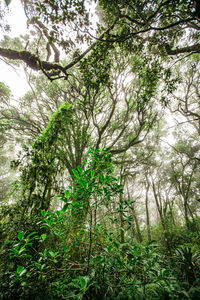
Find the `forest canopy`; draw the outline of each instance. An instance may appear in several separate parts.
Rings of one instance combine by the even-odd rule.
[[[12,29],[6,18],[15,0],[5,0],[0,3],[0,16],[2,37],[0,41],[0,61],[10,67],[9,71],[22,70],[29,89],[22,97],[12,97],[13,81],[10,86],[0,81],[0,228],[1,252],[0,267],[0,299],[167,299],[200,299],[200,93],[199,89],[200,75],[200,45],[199,41],[200,19],[200,0],[108,0],[52,0],[22,0],[17,3],[23,7],[28,29],[25,34],[13,37],[10,33]]]

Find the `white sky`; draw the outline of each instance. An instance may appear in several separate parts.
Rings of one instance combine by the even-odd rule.
[[[29,89],[23,70],[19,68],[16,68],[16,72],[11,66],[9,66],[4,62],[0,59],[0,82],[2,82],[9,86],[11,88],[14,98],[17,98],[23,96],[28,89]],[[12,31],[7,34],[8,35],[12,37],[18,37],[21,33],[22,35],[26,33],[26,19],[20,0],[12,0],[10,5],[9,6],[10,13],[6,16],[7,23],[11,26],[11,30]],[[2,39],[4,34],[0,31],[0,39]]]

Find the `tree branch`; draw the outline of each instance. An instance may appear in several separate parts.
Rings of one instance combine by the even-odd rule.
[[[181,47],[183,48],[177,48],[173,50],[167,43],[165,46],[165,49],[168,55],[176,55],[185,53],[189,52],[188,53],[192,52],[195,53],[200,53],[200,44],[195,44],[191,46]]]
[[[84,57],[92,50],[94,49],[97,43],[97,41],[95,41],[95,42],[69,64],[65,66],[63,66],[57,63],[53,63],[46,61],[41,61],[39,57],[36,55],[28,51],[18,51],[10,49],[7,49],[0,47],[0,56],[13,60],[20,60],[24,62],[32,69],[36,71],[37,71],[41,70],[51,81],[59,78],[63,78],[67,79],[68,75],[70,75],[66,73],[66,71],[74,66]],[[113,28],[116,22],[116,20],[99,38],[101,41],[105,36],[105,35],[109,33]],[[58,72],[52,74],[48,73],[46,73],[50,71],[58,71],[63,72],[64,76],[58,76]],[[55,75],[57,76],[55,79]]]

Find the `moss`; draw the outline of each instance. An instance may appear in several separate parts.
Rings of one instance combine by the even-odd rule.
[[[73,107],[74,106],[66,102],[64,102],[59,108],[52,116],[46,128],[43,132],[41,136],[37,139],[36,140],[32,145],[33,148],[37,149],[40,148],[45,142],[47,146],[50,146],[55,137],[58,133],[59,129],[61,129],[63,124],[63,122],[65,122],[65,126],[70,122],[72,121],[73,111],[72,109]]]

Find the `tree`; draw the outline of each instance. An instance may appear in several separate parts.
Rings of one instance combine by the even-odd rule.
[[[51,47],[54,52],[56,58],[54,63],[49,62],[41,59],[37,50],[34,54],[27,49],[21,51],[17,51],[0,47],[0,55],[5,58],[24,61],[29,67],[35,70],[40,70],[51,80],[58,78],[68,79],[68,71],[70,70],[90,53],[92,54],[95,49],[99,48],[99,52],[105,52],[109,53],[112,47],[119,45],[129,53],[138,52],[143,52],[144,55],[148,48],[150,53],[155,56],[159,55],[160,57],[173,56],[184,54],[190,55],[200,51],[198,40],[199,20],[199,12],[197,7],[193,8],[193,1],[166,0],[166,1],[157,0],[151,1],[151,6],[149,0],[137,1],[117,1],[108,1],[101,0],[99,5],[103,11],[104,26],[101,25],[96,40],[91,37],[89,12],[84,1],[74,1],[73,3],[64,1],[56,2],[46,1],[41,3],[33,1],[23,1],[23,3],[29,22],[40,28],[41,33],[47,40],[47,57],[49,56]],[[70,49],[70,45],[74,45],[74,41],[64,33],[68,28],[75,30],[76,41],[92,40],[93,40],[88,49],[80,54],[79,50],[76,51],[70,63],[58,63],[59,52],[57,45],[62,47],[67,53]],[[192,45],[187,44],[186,33],[186,29],[192,39]],[[93,4],[97,1],[91,1]],[[47,29],[47,23],[50,30]],[[106,24],[112,24],[108,27]],[[184,38],[185,44],[182,41]]]
[[[181,202],[186,225],[189,230],[190,226],[190,216],[194,221],[193,210],[197,209],[194,203],[195,200],[198,200],[199,189],[198,178],[198,172],[199,158],[194,156],[199,153],[199,146],[195,145],[195,140],[193,145],[190,143],[193,141],[184,141],[179,140],[179,142],[174,146],[175,152],[175,156],[171,163],[171,171],[170,175],[172,183],[174,184],[177,191],[177,193],[180,197]]]
[[[200,113],[199,92],[199,64],[197,56],[185,61],[184,67],[181,63],[176,67],[176,72],[180,74],[179,77],[182,78],[182,71],[184,68],[184,76],[181,80],[180,84],[178,85],[176,91],[172,92],[172,97],[176,100],[171,102],[171,110],[174,112],[178,112],[185,117],[190,124],[194,127],[198,135],[200,135]]]
[[[144,60],[136,55],[135,58],[123,55],[119,49],[112,54],[113,60],[118,62],[113,67],[109,78],[106,73],[109,64],[99,64],[96,70],[95,64],[87,59],[83,60],[75,75],[71,76],[67,82],[48,82],[44,76],[36,77],[30,74],[29,83],[31,90],[15,106],[7,101],[1,111],[1,125],[7,124],[7,130],[12,131],[24,144],[24,134],[25,132],[28,145],[43,132],[42,137],[38,139],[41,145],[34,143],[34,149],[27,150],[16,163],[20,165],[23,174],[22,178],[25,185],[25,189],[22,194],[27,200],[26,209],[33,206],[38,209],[49,207],[50,201],[63,187],[59,187],[59,183],[64,182],[66,171],[74,179],[73,169],[83,165],[84,156],[92,145],[96,149],[104,147],[116,156],[125,152],[143,141],[150,131],[157,118],[157,113],[153,101],[160,76],[158,72],[159,66],[156,61],[150,66],[144,64]],[[72,105],[71,117],[69,122],[67,112],[62,105]],[[34,204],[31,199],[32,194],[38,197]],[[51,151],[51,160],[45,155]],[[134,74],[130,69],[132,65],[135,69]],[[38,205],[39,198],[42,202],[42,206]],[[52,170],[48,170],[52,163]],[[140,75],[136,72],[140,69]],[[56,111],[52,117],[49,116]],[[46,197],[46,204],[43,203]],[[92,67],[94,72],[90,72]],[[57,168],[54,167],[56,161]],[[50,138],[50,144],[47,143]],[[58,177],[62,178],[61,182]]]
[[[0,82],[0,189],[0,199],[6,197],[7,189],[12,193],[0,205],[0,234],[2,246],[0,250],[0,299],[59,299],[63,298],[84,299],[197,299],[199,295],[200,260],[199,251],[199,150],[198,59],[199,1],[166,0],[140,1],[109,1],[99,0],[97,10],[99,20],[96,31],[90,28],[90,8],[87,1],[49,1],[22,0],[29,25],[37,29],[28,35],[12,38],[7,35],[1,40],[0,53],[5,61],[12,65],[23,67],[31,90],[19,99],[13,99],[8,87]],[[174,116],[182,114],[188,118],[174,126],[167,122],[166,106],[175,109]],[[10,158],[20,146],[20,151],[17,159],[12,161],[12,168],[17,170],[14,189],[10,189]],[[174,138],[169,142],[168,130],[175,127]],[[194,124],[195,131],[191,130],[190,123]],[[9,151],[14,143],[14,151]],[[172,61],[173,55],[178,57]]]
[[[3,201],[9,194],[9,190],[11,189],[11,185],[14,179],[14,172],[10,169],[10,165],[11,161],[13,158],[13,152],[14,144],[13,146],[14,139],[9,139],[9,134],[7,134],[8,124],[8,122],[4,122],[6,123],[0,125],[0,178],[0,201]],[[1,82],[0,83],[0,94],[1,108],[5,102],[10,98],[11,94],[11,93],[10,89]]]

